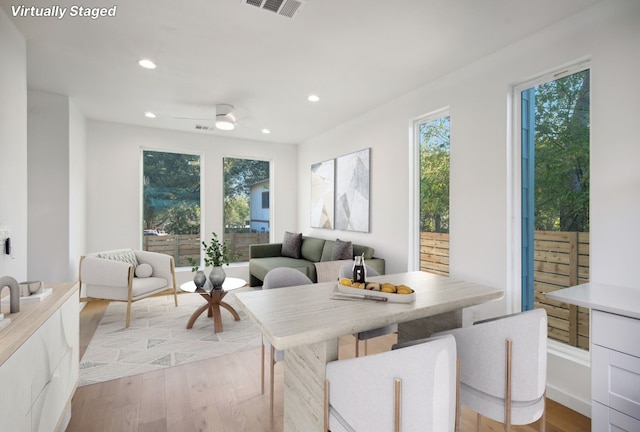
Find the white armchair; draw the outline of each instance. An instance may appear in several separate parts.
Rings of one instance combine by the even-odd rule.
[[[92,298],[127,302],[126,327],[130,326],[130,314],[132,302],[166,291],[173,292],[175,305],[178,306],[174,261],[173,257],[165,254],[139,250],[123,249],[88,254],[80,258],[79,278],[80,288],[80,300],[85,301]]]

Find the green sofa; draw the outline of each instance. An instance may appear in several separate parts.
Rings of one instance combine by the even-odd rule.
[[[314,263],[332,261],[332,254],[335,241],[312,237],[302,236],[301,259],[282,256],[282,243],[256,244],[249,246],[249,256],[250,286],[261,286],[265,276],[269,270],[279,267],[296,268],[309,277],[313,282],[317,282],[316,268]],[[370,247],[353,244],[353,256],[364,254],[365,264],[381,274],[385,274],[385,259],[373,257],[374,249]]]

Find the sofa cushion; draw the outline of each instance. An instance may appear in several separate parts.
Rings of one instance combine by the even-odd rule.
[[[284,235],[282,246],[281,255],[284,257],[288,257],[298,259],[301,257],[302,233],[292,233],[287,231]]]
[[[364,255],[365,260],[373,258],[374,254],[374,249],[370,247],[353,244],[353,254],[354,256],[359,255]]]
[[[326,240],[324,245],[322,254],[321,259],[322,262],[327,261],[331,261],[332,254],[335,243],[335,241],[333,240]]]
[[[263,280],[270,269],[281,267],[285,267],[297,269],[301,271],[313,281],[316,281],[316,270],[313,262],[301,259],[297,259],[286,257],[269,257],[265,258],[258,258],[250,260],[250,273],[258,279]]]
[[[354,255],[353,254],[353,246],[351,241],[343,241],[339,239],[336,239],[333,249],[331,259],[334,260],[346,260],[353,259]]]
[[[302,258],[312,262],[319,262],[321,259],[325,240],[323,239],[312,237],[303,237],[302,241],[301,250],[301,254]]]

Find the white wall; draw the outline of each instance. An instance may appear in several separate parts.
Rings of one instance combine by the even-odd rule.
[[[29,211],[28,215],[29,249],[28,258],[30,279],[48,282],[62,282],[70,280],[68,271],[69,241],[69,99],[65,96],[30,90],[28,94],[28,135]]]
[[[78,252],[84,249],[85,237],[85,148],[86,142],[85,119],[72,101],[66,96],[39,91],[28,90],[28,219],[29,245],[28,250],[29,278],[33,280],[42,280],[48,283],[64,282],[77,280]]]
[[[141,149],[151,149],[198,153],[202,155],[204,204],[202,210],[204,222],[203,233],[208,241],[212,230],[221,235],[223,223],[222,217],[223,185],[222,161],[224,157],[244,157],[271,161],[272,177],[271,199],[273,211],[271,229],[272,239],[282,239],[285,230],[297,230],[297,178],[297,149],[296,145],[266,143],[257,141],[241,140],[205,134],[187,133],[88,120],[87,131],[87,220],[86,253],[117,248],[140,248],[142,239],[141,202]],[[185,274],[177,274],[180,281],[193,277],[188,268]],[[248,279],[248,272],[245,265],[244,272],[237,275]],[[228,275],[235,276],[234,269],[224,268]]]
[[[519,183],[514,177],[513,138],[510,134],[511,109],[509,102],[512,86],[580,59],[591,58],[592,109],[591,114],[591,280],[640,288],[633,263],[640,262],[640,251],[632,239],[640,238],[640,148],[636,126],[640,105],[640,3],[626,0],[604,1],[577,15],[449,75],[348,122],[337,128],[302,144],[299,153],[299,177],[300,191],[298,225],[303,232],[329,238],[339,237],[373,245],[378,255],[386,259],[388,272],[405,271],[409,266],[409,202],[410,127],[412,119],[445,107],[450,107],[451,123],[451,264],[451,275],[505,289],[505,299],[466,313],[465,320],[508,312],[512,306],[511,299],[519,299],[519,279],[515,277],[513,243],[517,233],[519,205],[511,195]],[[310,166],[315,163],[371,146],[371,233],[365,234],[313,229],[309,227]],[[555,374],[549,376],[550,395],[589,415],[589,364],[569,362],[564,356],[551,354],[549,360]]]
[[[11,242],[13,246],[13,258],[7,256],[0,248],[0,276],[9,275],[20,281],[27,279],[27,127],[26,42],[2,9],[0,8],[0,158],[0,172],[2,176],[0,180],[0,226],[11,226]]]
[[[71,100],[69,106],[69,211],[69,237],[68,270],[71,280],[76,280],[78,271],[78,257],[86,251],[86,183],[87,179],[86,160],[86,119]]]

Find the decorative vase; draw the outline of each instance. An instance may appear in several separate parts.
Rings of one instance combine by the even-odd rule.
[[[200,289],[205,285],[207,277],[203,271],[197,271],[194,277],[194,283],[196,287],[196,288]]]
[[[222,285],[226,278],[226,274],[221,266],[214,266],[211,271],[209,275],[209,279],[213,288],[211,290],[222,290]]]

